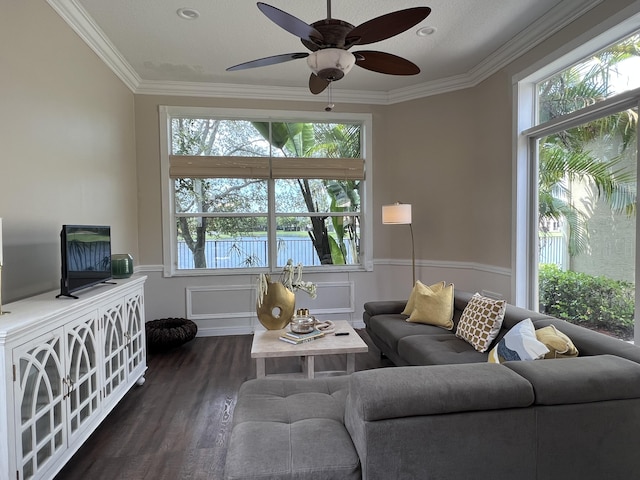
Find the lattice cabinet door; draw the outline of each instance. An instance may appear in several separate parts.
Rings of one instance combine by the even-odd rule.
[[[98,342],[99,336],[99,318],[97,309],[64,326],[67,354],[66,377],[68,388],[66,407],[69,426],[69,435],[71,441],[86,428],[89,423],[94,419],[93,415],[99,410],[101,404],[98,354],[100,346]]]
[[[124,305],[121,298],[120,300],[102,309],[101,318],[103,335],[102,339],[104,351],[103,364],[104,386],[104,401],[107,402],[114,393],[127,388],[126,380],[127,378],[127,347],[128,341],[126,333],[127,329]]]
[[[67,436],[65,399],[69,389],[63,364],[64,348],[63,328],[58,329],[34,339],[23,345],[13,349],[13,364],[15,369],[14,394],[16,409],[16,453],[18,473],[17,477],[26,480],[36,475],[63,454],[66,448]]]
[[[127,296],[125,302],[127,328],[125,335],[127,339],[128,369],[128,375],[138,376],[137,380],[138,384],[144,383],[144,379],[143,375],[146,368],[146,363],[144,315],[144,298],[142,289],[138,291]]]

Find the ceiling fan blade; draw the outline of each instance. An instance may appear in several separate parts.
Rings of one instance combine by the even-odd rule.
[[[282,63],[293,60],[304,58],[306,58],[309,54],[305,52],[301,52],[297,53],[291,53],[272,56],[262,58],[243,63],[227,68],[226,71],[234,71],[247,69],[260,67]]]
[[[317,30],[303,21],[294,16],[287,13],[277,8],[259,1],[257,5],[261,12],[280,27],[298,37],[315,43],[323,39],[323,35]]]
[[[318,94],[322,92],[329,86],[330,82],[317,76],[315,73],[312,73],[309,79],[309,88],[312,94]]]
[[[384,52],[374,51],[364,51],[353,52],[356,58],[356,65],[375,72],[394,75],[415,75],[420,73],[420,68],[410,61],[398,56]]]
[[[346,43],[353,45],[362,45],[374,43],[383,40],[387,39],[403,32],[416,25],[426,18],[431,13],[431,8],[427,7],[415,7],[386,14],[368,21],[356,27],[350,32],[347,35]]]

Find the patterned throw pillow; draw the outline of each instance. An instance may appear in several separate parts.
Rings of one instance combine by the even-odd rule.
[[[486,352],[492,342],[497,336],[502,325],[506,307],[506,302],[503,300],[495,300],[475,293],[470,300],[463,312],[456,331],[456,336],[468,342],[479,352]]]
[[[434,292],[438,292],[445,287],[445,282],[443,281],[437,283],[429,286],[424,285],[420,280],[416,281],[404,310],[401,313],[405,315],[411,315],[415,307],[415,299],[418,293],[427,291]]]
[[[491,363],[502,363],[506,361],[524,361],[540,359],[550,350],[540,341],[536,337],[536,332],[530,318],[523,320],[510,329],[505,335],[489,353],[488,361]]]

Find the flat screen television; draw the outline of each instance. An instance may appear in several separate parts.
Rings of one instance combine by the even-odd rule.
[[[106,281],[112,278],[111,263],[111,239],[109,226],[81,225],[63,225],[60,235],[61,245],[61,271],[60,292],[59,296],[78,298],[71,293]]]

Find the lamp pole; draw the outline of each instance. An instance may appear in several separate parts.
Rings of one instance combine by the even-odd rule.
[[[412,280],[413,278],[412,286],[415,285],[416,281],[416,276],[415,257],[414,236],[413,232],[412,223],[409,223],[411,237],[412,253]]]

